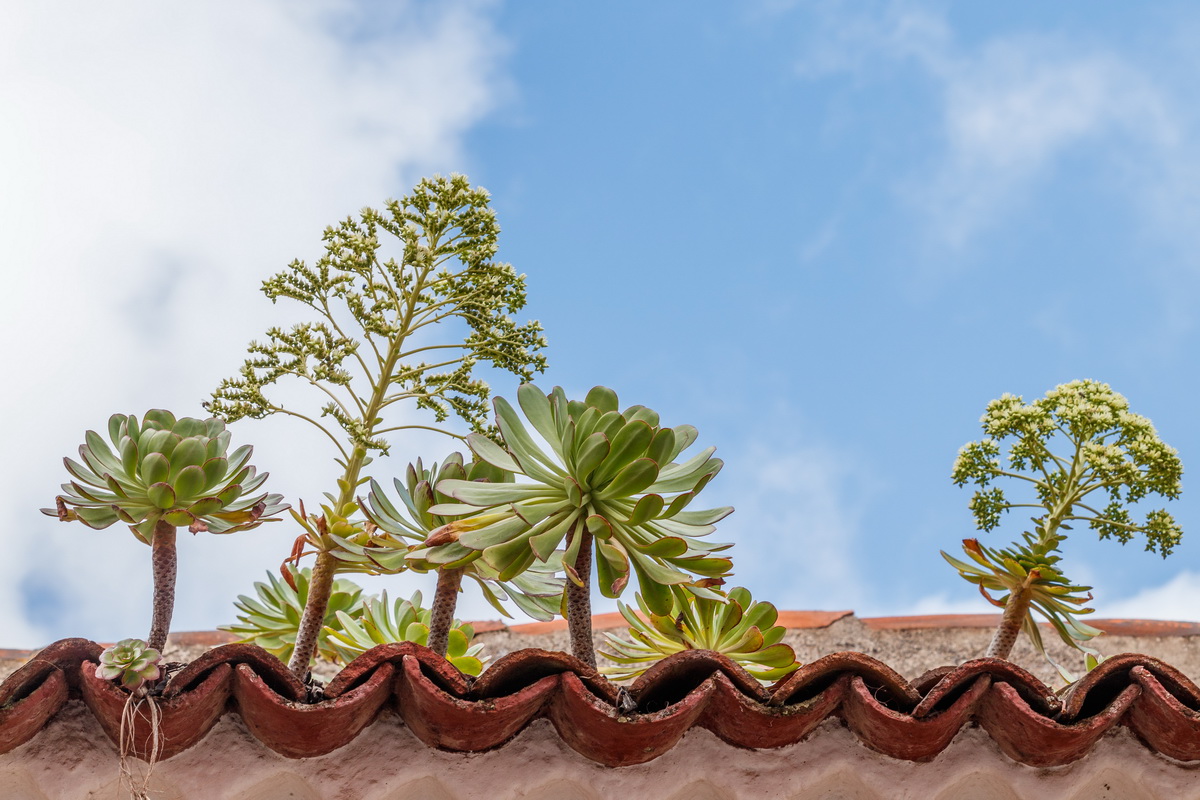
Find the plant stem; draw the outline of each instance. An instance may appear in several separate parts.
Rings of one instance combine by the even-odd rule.
[[[1031,572],[1022,586],[1011,593],[1005,605],[1002,621],[995,632],[986,654],[990,658],[1008,659],[1031,605],[1032,595],[1031,582],[1036,579],[1037,570]]]
[[[289,670],[301,680],[305,679],[324,623],[336,565],[334,557],[326,552],[318,553],[309,583],[309,591],[289,666]]]
[[[148,646],[160,652],[164,649],[172,618],[177,571],[176,528],[163,520],[159,520],[155,526],[152,542],[153,601],[152,624],[148,639]]]
[[[590,597],[590,578],[592,559],[592,544],[593,536],[587,529],[582,520],[576,525],[572,535],[581,537],[579,551],[575,564],[575,570],[583,586],[578,585],[568,577],[566,582],[567,602],[567,618],[573,655],[594,669],[597,665],[593,642]]]
[[[453,623],[457,599],[465,568],[440,570],[432,606],[428,642],[428,647],[440,656],[445,657],[448,645],[448,636]]]

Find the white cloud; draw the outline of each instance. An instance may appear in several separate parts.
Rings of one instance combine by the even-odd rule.
[[[739,451],[723,454],[727,464],[720,479],[720,493],[734,499],[735,511],[712,537],[738,543],[732,552],[736,572],[730,584],[751,587],[757,599],[769,600],[779,608],[860,608],[872,593],[864,578],[861,521],[877,482],[851,456],[817,442],[770,442],[770,446],[759,442]]]
[[[1124,150],[1159,152],[1178,140],[1177,127],[1155,85],[1131,65],[1108,53],[1073,53],[1060,42],[1028,38],[999,40],[976,53],[924,59],[931,73],[940,83],[944,98],[942,125],[947,151],[932,180],[913,192],[945,243],[960,247],[1033,191],[1038,177],[1052,168],[1056,160],[1094,140],[1113,136]]]
[[[1188,621],[1200,621],[1200,574],[1186,569],[1162,585],[1145,589],[1125,599],[1111,602],[1096,602],[1097,618],[1152,619]]]
[[[293,3],[259,0],[235,3],[30,4],[9,8],[0,35],[0,99],[7,120],[0,130],[0,252],[4,253],[5,292],[0,295],[0,325],[7,387],[0,408],[9,424],[0,515],[9,556],[0,568],[0,602],[13,611],[0,624],[0,642],[27,647],[64,634],[110,639],[138,632],[148,624],[149,550],[122,530],[91,531],[39,516],[65,477],[59,458],[75,450],[85,428],[103,429],[109,414],[162,406],[193,415],[220,378],[236,370],[248,342],[271,324],[293,322],[296,309],[273,308],[256,288],[293,258],[318,256],[322,228],[362,207],[403,193],[420,174],[463,170],[462,133],[491,110],[508,89],[501,69],[504,45],[480,3],[402,4],[372,28],[357,5],[347,2]],[[228,619],[232,600],[286,553],[290,536],[281,525],[232,536],[183,539],[176,629],[207,628]],[[327,445],[311,432],[273,422],[236,425],[235,440],[257,442],[256,463],[273,473],[271,488],[294,497],[327,488],[333,463]],[[33,596],[41,597],[36,624],[16,613]]]
[[[1095,161],[1120,194],[1135,189],[1141,203],[1157,218],[1172,216],[1176,228],[1181,207],[1195,211],[1195,194],[1176,179],[1187,122],[1167,85],[1135,59],[1112,47],[1081,43],[1067,36],[1001,35],[974,47],[961,43],[943,15],[918,2],[883,2],[870,9],[838,2],[807,5],[811,18],[797,72],[810,79],[845,73],[860,81],[894,75],[911,67],[935,93],[935,130],[942,150],[904,182],[903,195],[921,212],[928,237],[941,246],[961,248],[1032,197],[1040,179],[1064,159],[1098,141],[1110,146]],[[1196,217],[1188,215],[1189,232]]]

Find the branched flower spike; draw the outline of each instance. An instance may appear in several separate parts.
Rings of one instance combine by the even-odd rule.
[[[297,260],[262,286],[272,302],[284,297],[306,305],[317,318],[286,329],[272,328],[265,343],[254,342],[238,376],[220,384],[206,408],[226,420],[282,414],[292,415],[319,429],[335,446],[341,475],[324,514],[328,531],[319,531],[316,518],[304,517],[317,555],[309,603],[290,668],[303,678],[316,642],[334,573],[348,568],[370,570],[370,562],[344,557],[367,544],[351,518],[371,452],[388,453],[390,433],[421,428],[457,435],[439,426],[454,413],[475,431],[492,435],[486,420],[489,387],[473,374],[477,364],[486,363],[527,380],[545,368],[541,327],[535,320],[519,324],[511,317],[525,305],[525,280],[508,264],[495,261],[499,229],[487,192],[458,175],[421,180],[410,195],[380,211],[369,208],[324,233],[325,254],[313,265]],[[320,412],[286,407],[275,397],[274,384],[289,378],[312,386]],[[432,413],[435,426],[388,418],[388,409],[397,404],[413,404]],[[445,341],[444,332],[457,328],[464,338]],[[326,532],[352,543],[342,548]]]
[[[754,602],[749,590],[735,587],[722,601],[708,597],[698,597],[685,587],[672,587],[674,601],[670,613],[665,615],[653,613],[641,597],[637,596],[639,614],[623,603],[618,604],[621,613],[629,624],[630,640],[611,634],[605,634],[610,651],[600,653],[618,665],[601,670],[615,680],[633,679],[667,655],[688,650],[709,650],[725,655],[746,669],[752,676],[765,683],[776,681],[799,667],[794,650],[781,642],[787,629],[775,624],[779,614],[770,602]]]
[[[253,449],[247,444],[228,454],[230,435],[220,419],[179,418],[165,410],[151,410],[139,422],[135,415],[113,415],[107,427],[111,446],[98,434],[89,430],[80,449],[81,463],[68,458],[64,461],[73,480],[63,486],[56,508],[41,510],[64,521],[77,520],[94,529],[104,529],[118,522],[125,523],[142,542],[152,545],[154,573],[154,613],[148,646],[158,651],[164,647],[173,608],[176,567],[175,534],[178,527],[187,526],[191,532],[229,533],[253,528],[264,522],[278,520],[274,515],[286,508],[278,495],[257,492],[267,477],[248,464]]]
[[[1058,386],[1030,405],[1010,394],[991,402],[981,420],[986,438],[963,446],[953,468],[953,481],[961,486],[971,482],[978,487],[969,505],[980,530],[997,528],[1002,515],[1011,509],[1034,508],[1034,529],[1022,534],[1023,541],[1001,550],[986,548],[973,539],[963,541],[968,562],[942,554],[964,578],[980,587],[986,598],[1006,610],[987,655],[1006,659],[1020,629],[1024,628],[1044,656],[1040,634],[1028,611],[1035,608],[1048,618],[1065,644],[1085,652],[1091,665],[1098,653],[1085,643],[1100,632],[1075,619],[1093,610],[1083,607],[1091,598],[1087,587],[1073,586],[1058,569],[1057,549],[1075,522],[1085,522],[1103,538],[1112,537],[1125,544],[1138,534],[1145,537],[1147,549],[1167,556],[1179,542],[1183,531],[1164,509],[1149,510],[1142,521],[1135,521],[1128,507],[1154,494],[1173,500],[1180,495],[1182,466],[1175,450],[1162,442],[1150,421],[1129,411],[1126,399],[1106,385],[1088,379]],[[1003,489],[990,485],[997,477],[1026,488],[1029,497],[1011,502]],[[1002,462],[1001,441],[1010,440]],[[995,599],[988,592],[1004,592],[1004,596]]]
[[[367,517],[384,532],[416,541],[415,547],[391,551],[378,547],[365,548],[365,555],[389,565],[407,564],[410,568],[423,572],[438,571],[438,584],[431,612],[429,647],[443,656],[446,651],[450,627],[463,577],[475,581],[490,604],[505,616],[511,616],[502,603],[508,599],[534,619],[549,620],[557,614],[563,592],[563,583],[556,573],[562,568],[554,564],[536,564],[507,583],[498,580],[498,572],[481,559],[481,553],[451,541],[439,545],[439,531],[462,517],[430,513],[436,504],[454,503],[454,499],[433,488],[447,480],[464,480],[472,482],[512,483],[513,476],[482,461],[464,462],[461,453],[452,453],[440,466],[436,463],[426,470],[420,459],[408,467],[404,482],[394,478],[394,487],[401,504],[394,503],[374,480],[367,504]]]
[[[416,591],[410,600],[397,599],[391,606],[385,590],[379,598],[370,598],[363,604],[361,615],[356,618],[344,612],[338,612],[339,630],[326,629],[330,643],[341,660],[349,661],[380,644],[409,641],[426,646],[430,633],[430,610],[421,607],[421,593]],[[464,674],[478,676],[486,660],[479,658],[483,644],[471,645],[474,634],[472,625],[453,620],[448,636],[448,645],[444,657]]]
[[[308,594],[312,571],[308,568],[298,569],[289,564],[284,567],[287,581],[268,572],[268,583],[258,582],[254,584],[257,600],[241,594],[235,605],[239,612],[238,623],[218,628],[239,635],[241,641],[256,644],[286,663],[291,658]],[[329,643],[329,632],[342,629],[336,613],[343,612],[353,619],[361,614],[361,587],[348,580],[335,579],[331,592],[324,627],[318,640],[317,655],[333,661],[337,654]]]
[[[551,449],[548,453],[539,446],[516,412],[503,398],[496,398],[495,407],[504,447],[481,435],[468,436],[468,445],[479,459],[526,479],[512,484],[485,484],[453,479],[440,482],[436,489],[459,502],[432,506],[431,514],[470,515],[443,528],[443,539],[482,553],[482,559],[504,581],[519,575],[537,562],[558,564],[557,549],[566,543],[561,562],[568,575],[566,603],[574,655],[595,666],[591,637],[589,585],[594,544],[599,588],[607,598],[621,595],[633,570],[648,608],[661,615],[669,612],[673,600],[669,586],[694,583],[697,575],[712,579],[729,573],[730,559],[712,555],[731,546],[703,541],[731,508],[696,511],[684,510],[723,465],[710,447],[682,464],[674,459],[698,437],[693,426],[661,427],[657,413],[640,405],[619,412],[617,394],[604,387],[594,387],[583,401],[569,401],[558,386],[548,396],[529,383],[519,388],[518,399],[526,418]],[[707,590],[698,586],[693,590],[703,595]]]

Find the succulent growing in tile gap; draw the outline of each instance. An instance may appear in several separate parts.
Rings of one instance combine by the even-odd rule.
[[[459,177],[423,179],[408,196],[378,211],[369,208],[324,233],[325,254],[312,266],[297,260],[262,286],[269,299],[289,298],[309,307],[319,319],[287,329],[271,328],[267,343],[250,343],[250,356],[236,378],[222,381],[206,408],[227,420],[286,413],[317,427],[334,445],[341,474],[322,516],[306,517],[307,537],[317,553],[309,599],[290,667],[297,676],[304,676],[322,624],[334,573],[347,569],[372,570],[371,562],[345,556],[354,551],[337,543],[340,539],[358,547],[370,542],[373,532],[353,518],[358,509],[354,499],[370,477],[364,473],[373,453],[388,453],[388,433],[422,428],[456,436],[440,426],[453,413],[480,435],[491,434],[486,418],[489,389],[472,371],[481,360],[527,380],[545,367],[541,329],[536,321],[518,324],[510,317],[525,305],[525,281],[508,264],[493,261],[499,229],[486,191]],[[324,404],[317,415],[295,410],[268,396],[268,388],[286,376],[312,385]],[[393,405],[410,403],[433,414],[433,426],[383,417]],[[461,341],[447,341],[436,334],[450,325],[460,325],[466,334]],[[383,237],[400,242],[399,260],[381,253]]]
[[[236,634],[244,641],[256,644],[286,663],[291,657],[308,595],[312,570],[287,564],[282,567],[286,580],[268,572],[268,582],[255,582],[257,600],[241,594],[235,604],[239,614],[237,623],[218,628]],[[329,643],[329,633],[340,629],[337,612],[345,612],[352,617],[361,614],[362,588],[353,582],[339,578],[332,584],[323,627],[318,639],[316,654],[333,661],[337,654]]]
[[[1103,538],[1114,538],[1124,544],[1137,535],[1145,537],[1146,549],[1167,556],[1180,541],[1182,529],[1164,509],[1149,510],[1141,521],[1135,520],[1128,508],[1152,494],[1175,500],[1181,492],[1182,465],[1175,450],[1163,443],[1149,420],[1128,410],[1128,401],[1105,384],[1089,380],[1078,380],[1060,385],[1029,405],[1010,393],[990,402],[981,420],[985,438],[962,447],[951,474],[956,485],[974,484],[978,487],[969,505],[980,529],[988,531],[998,526],[1003,513],[1015,508],[1035,508],[1034,527],[1007,549],[987,548],[974,539],[963,540],[968,561],[941,554],[967,580],[977,585],[986,599],[1005,610],[987,655],[1006,659],[1020,630],[1024,629],[1039,652],[1046,655],[1039,629],[1030,612],[1036,610],[1046,617],[1066,644],[1083,652],[1090,668],[1100,654],[1087,643],[1100,632],[1076,618],[1094,611],[1084,606],[1091,598],[1088,587],[1072,585],[1059,570],[1059,547],[1074,522],[1085,522]],[[999,477],[1028,489],[1028,502],[1011,502],[1003,490],[990,484]],[[1002,440],[1011,440],[1002,463]],[[1070,681],[1070,673],[1059,666],[1059,671]],[[989,592],[1004,593],[996,599]]]
[[[440,543],[454,542],[476,552],[501,580],[510,580],[537,563],[562,564],[567,574],[565,604],[574,655],[595,667],[589,593],[594,549],[600,590],[607,598],[620,596],[633,569],[647,607],[656,613],[669,613],[672,602],[671,585],[692,584],[697,595],[717,597],[694,577],[715,578],[729,573],[731,560],[714,554],[731,546],[703,540],[732,509],[684,510],[723,465],[710,447],[682,464],[673,460],[698,437],[692,426],[662,427],[654,410],[635,405],[619,412],[617,394],[606,387],[594,387],[583,401],[570,401],[558,386],[547,395],[530,383],[518,390],[518,401],[528,421],[550,448],[549,454],[537,443],[514,408],[500,396],[493,401],[503,446],[477,433],[466,438],[476,457],[500,469],[525,478],[527,482],[490,484],[459,480],[441,480],[436,489],[458,502],[434,505],[430,513],[464,517],[446,525],[434,537]]]
[[[410,539],[417,543],[410,549],[388,551],[387,546],[364,547],[364,555],[396,568],[402,564],[421,572],[437,571],[438,581],[432,606],[428,647],[445,656],[459,591],[464,577],[475,581],[490,604],[505,616],[511,616],[502,602],[508,600],[535,619],[550,620],[558,612],[564,584],[557,574],[562,565],[537,563],[508,582],[500,582],[498,572],[481,559],[481,553],[450,540],[440,544],[436,532],[463,517],[430,513],[431,506],[455,502],[434,487],[447,480],[499,483],[513,483],[513,475],[480,460],[464,461],[462,454],[454,452],[440,464],[434,463],[427,470],[420,459],[408,466],[404,482],[394,478],[394,489],[401,502],[395,504],[375,480],[364,510],[370,521],[389,534]]]
[[[637,595],[637,611],[622,603],[617,606],[630,627],[628,640],[611,633],[605,635],[610,651],[600,651],[602,655],[618,665],[601,670],[616,681],[639,676],[654,663],[671,654],[688,650],[710,650],[727,656],[760,681],[773,682],[799,668],[794,649],[781,642],[787,628],[775,624],[779,613],[770,602],[755,602],[747,588],[735,588],[718,599],[697,596],[687,587],[676,586],[671,589],[673,601],[669,614],[658,614],[649,609],[641,596]]]
[[[99,657],[99,664],[95,672],[96,677],[117,682],[133,694],[142,694],[147,684],[152,684],[160,678],[161,651],[150,647],[144,640],[130,638],[122,640],[102,651]]]
[[[422,645],[429,645],[431,610],[422,607],[422,594],[418,591],[408,600],[398,598],[390,604],[385,590],[380,597],[369,597],[362,605],[360,614],[355,616],[343,611],[337,614],[339,624],[337,630],[327,629],[330,644],[340,660],[349,661],[380,644],[409,641]],[[483,644],[471,645],[475,629],[469,624],[452,619],[447,636],[447,646],[442,655],[464,674],[478,676],[482,670],[485,661],[480,658]]]
[[[82,464],[69,458],[63,459],[73,480],[65,484],[54,509],[42,509],[43,513],[67,521],[78,520],[89,527],[100,530],[118,522],[125,523],[140,540],[152,547],[154,590],[152,623],[147,645],[153,650],[163,650],[173,613],[177,561],[175,541],[177,528],[187,526],[190,532],[229,533],[253,528],[265,522],[278,520],[274,515],[286,508],[279,495],[257,492],[267,477],[248,464],[253,449],[246,444],[229,454],[230,435],[221,419],[177,418],[167,410],[150,410],[139,423],[136,415],[112,415],[107,429],[111,446],[95,431],[87,431],[80,452]]]

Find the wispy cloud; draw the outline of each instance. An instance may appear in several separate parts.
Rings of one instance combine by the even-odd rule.
[[[1115,618],[1200,621],[1200,574],[1186,569],[1162,585],[1146,589],[1124,599],[1111,602],[1100,602],[1096,604],[1098,617]]]
[[[736,512],[721,524],[716,537],[737,543],[734,553],[736,572],[731,584],[750,586],[756,594],[782,608],[859,608],[871,594],[862,566],[864,541],[862,519],[877,483],[867,468],[846,452],[813,439],[794,435],[790,440],[752,443],[741,449],[723,454],[728,466],[721,476],[721,494],[735,499]]]
[[[915,159],[920,172],[903,177],[901,194],[921,214],[929,240],[954,250],[966,246],[1034,197],[1040,181],[1065,159],[1099,142],[1104,150],[1093,153],[1097,170],[1108,173],[1116,194],[1131,189],[1143,200],[1134,200],[1161,218],[1185,205],[1162,197],[1184,154],[1188,163],[1200,163],[1194,149],[1183,149],[1189,124],[1170,86],[1133,54],[1100,43],[1075,40],[1066,35],[1000,34],[976,46],[963,43],[942,14],[919,2],[884,2],[867,7],[836,2],[804,5],[813,23],[805,38],[797,72],[810,79],[845,73],[860,82],[893,79],[900,67],[913,72],[934,92],[933,132],[940,151],[931,158]]]
[[[136,633],[147,624],[149,550],[116,527],[99,533],[39,516],[64,477],[58,456],[73,453],[85,428],[103,429],[109,414],[163,406],[191,415],[220,378],[236,370],[247,341],[296,312],[273,309],[256,287],[293,258],[318,256],[322,228],[362,207],[401,194],[420,173],[462,169],[461,136],[505,95],[504,46],[485,7],[474,3],[404,4],[405,11],[373,30],[362,29],[359,5],[347,2],[258,2],[172,6],[144,2],[102,7],[83,2],[10,8],[0,35],[0,98],[8,120],[0,131],[0,215],[6,282],[0,308],[7,386],[0,409],[10,422],[0,483],[7,557],[0,569],[0,604],[31,613],[5,615],[0,640],[14,647],[68,634],[107,638]],[[278,527],[241,534],[182,541],[178,629],[212,626],[227,619],[232,599],[286,552],[288,535]],[[328,487],[326,459],[296,458],[303,451],[327,453],[316,434],[268,424],[235,429],[235,440],[258,442],[256,462],[273,473],[273,489],[305,497]]]

